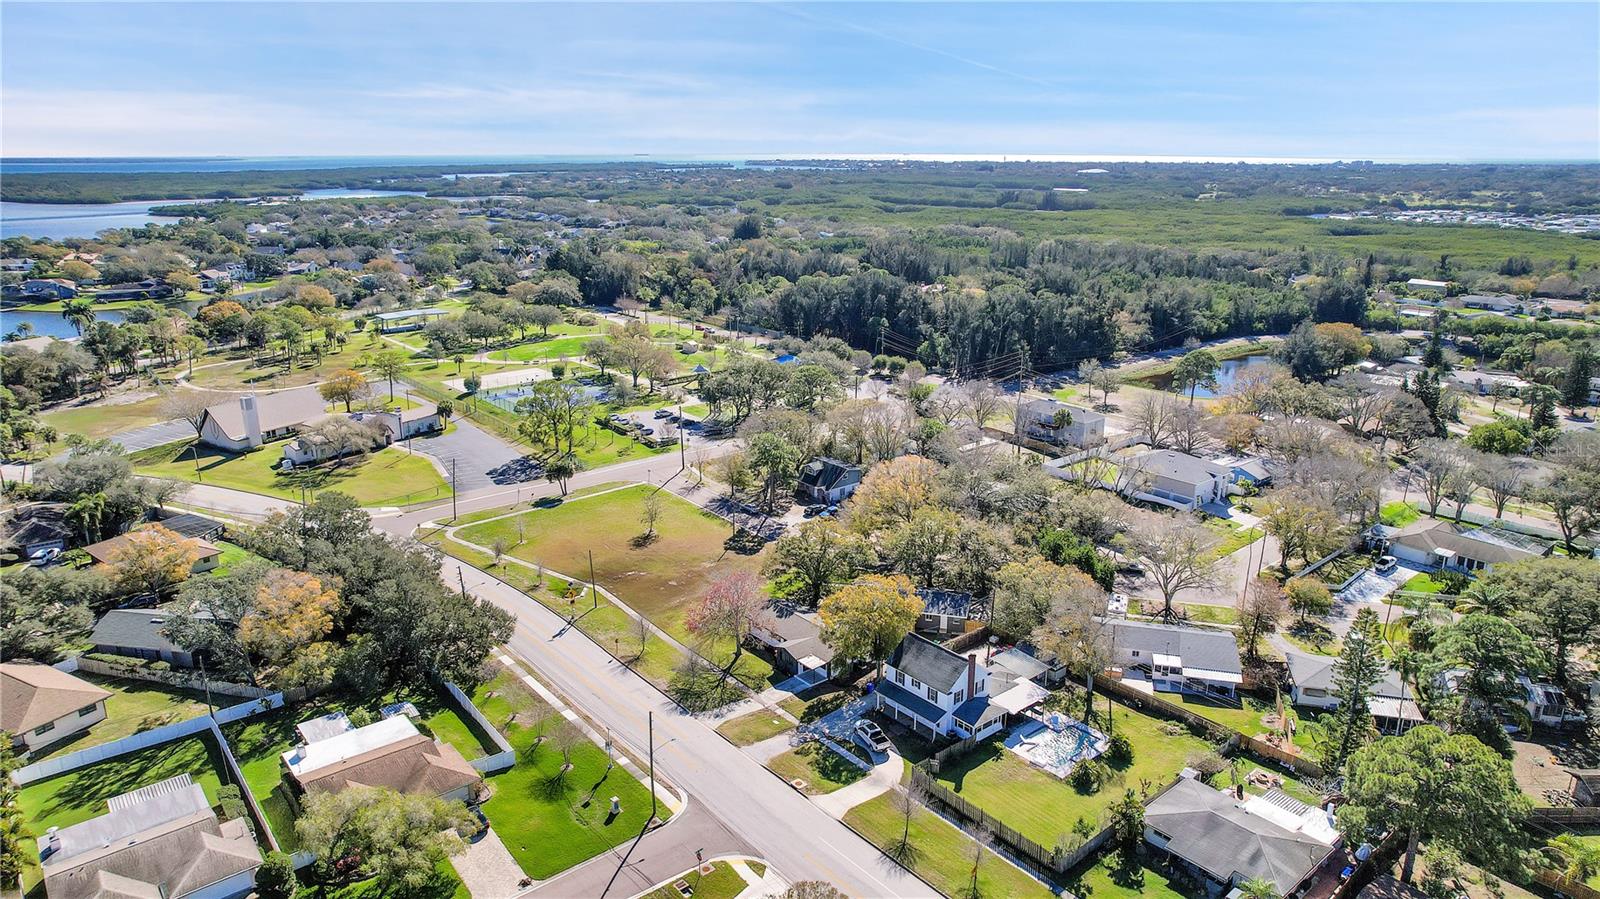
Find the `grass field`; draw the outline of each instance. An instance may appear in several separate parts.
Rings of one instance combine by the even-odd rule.
[[[203,693],[146,681],[111,677],[83,672],[75,676],[113,692],[106,702],[107,718],[84,733],[50,745],[30,757],[30,762],[43,760],[57,755],[107,743],[138,733],[206,714],[208,710]],[[239,700],[220,695],[217,699],[223,707]]]
[[[1264,530],[1258,527],[1242,527],[1225,519],[1206,517],[1203,522],[1206,527],[1217,533],[1220,542],[1211,551],[1210,556],[1214,559],[1220,559],[1254,542],[1264,536]]]
[[[786,719],[768,710],[761,709],[724,722],[717,727],[717,731],[736,745],[743,746],[755,744],[789,730],[795,726]]]
[[[937,776],[938,781],[1030,839],[1051,847],[1082,818],[1097,826],[1104,812],[1121,796],[1124,788],[1138,789],[1148,783],[1152,792],[1170,782],[1185,765],[1188,755],[1211,750],[1208,742],[1185,732],[1173,737],[1163,729],[1164,722],[1118,704],[1114,706],[1114,723],[1109,731],[1127,737],[1133,745],[1133,761],[1120,772],[1122,784],[1111,784],[1093,794],[1081,794],[1073,786],[1028,764],[996,739],[980,745],[974,752],[946,764]]]
[[[892,851],[906,835],[911,851],[909,857],[901,854],[902,861],[911,870],[946,896],[963,895],[970,882],[974,840],[926,807],[918,806],[911,817],[908,835],[903,815],[895,809],[892,794],[884,794],[854,808],[845,815],[844,822],[881,849]],[[985,850],[978,876],[979,894],[1010,899],[1050,899],[1055,894],[1041,883],[994,854],[991,850]]]
[[[546,340],[536,340],[491,353],[489,358],[497,360],[522,362],[561,359],[582,359],[584,355],[584,346],[592,337],[600,336],[600,332],[592,330],[587,334],[570,336],[554,336]]]
[[[758,570],[759,556],[740,555],[726,548],[733,527],[722,519],[668,492],[660,492],[660,516],[653,539],[645,540],[641,518],[648,497],[658,489],[640,485],[472,525],[457,532],[463,540],[486,547],[501,539],[511,547],[509,555],[574,576],[586,576],[592,551],[595,580],[668,633],[687,644],[696,642],[684,624],[684,615],[716,576],[734,569]],[[750,685],[763,684],[773,674],[769,663],[746,652],[741,658],[736,676]],[[720,665],[732,657],[732,645],[711,646],[705,654]]]
[[[543,880],[639,835],[651,815],[649,790],[622,766],[610,766],[606,752],[586,739],[571,752],[572,769],[562,775],[563,756],[551,744],[539,740],[531,727],[512,731],[508,736],[517,751],[517,765],[491,778],[492,797],[482,806],[496,832],[527,875]],[[609,797],[619,796],[623,812],[614,818],[609,815]],[[665,821],[671,813],[663,804],[656,813]]]
[[[102,404],[79,406],[69,405],[58,407],[40,415],[40,420],[45,424],[54,427],[62,434],[76,433],[92,438],[100,438],[157,423],[165,418],[160,411],[162,397],[152,396],[132,403]]]
[[[638,899],[683,899],[683,895],[672,885],[680,880],[688,883],[695,899],[732,899],[740,894],[748,884],[727,862],[713,862],[710,874],[701,875],[699,867],[688,871],[664,885],[644,895]]]
[[[298,501],[303,487],[311,494],[331,489],[348,494],[365,506],[392,506],[449,498],[450,489],[429,460],[392,446],[341,466],[322,465],[285,472],[276,467],[282,458],[281,445],[271,444],[250,453],[232,453],[205,446],[200,450],[198,472],[191,451],[192,441],[184,441],[137,452],[131,457],[139,474],[208,484]]]
[[[1405,591],[1428,594],[1440,594],[1444,592],[1445,585],[1432,577],[1429,573],[1424,572],[1413,576],[1404,583],[1400,589]]]
[[[813,795],[830,793],[865,777],[867,772],[840,756],[837,752],[818,742],[812,741],[783,753],[767,761],[767,767],[788,781],[801,780],[805,781],[804,792]]]
[[[1421,512],[1407,502],[1401,501],[1392,501],[1381,506],[1380,511],[1381,523],[1395,527],[1403,527],[1418,520],[1421,516]]]

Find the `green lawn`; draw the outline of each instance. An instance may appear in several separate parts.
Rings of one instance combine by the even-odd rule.
[[[1424,572],[1413,576],[1402,585],[1400,590],[1418,593],[1431,594],[1439,594],[1444,592],[1445,585],[1432,577],[1429,573]]]
[[[761,709],[724,722],[717,727],[717,731],[736,745],[745,746],[754,744],[792,729],[795,725],[783,717],[765,709]]]
[[[1321,582],[1332,590],[1337,588],[1361,571],[1371,566],[1372,557],[1364,553],[1346,553],[1326,564],[1313,573]]]
[[[1161,692],[1156,694],[1157,698],[1185,709],[1231,729],[1256,737],[1265,732],[1263,717],[1275,711],[1269,700],[1246,694],[1238,700],[1231,700],[1221,697],[1202,697],[1191,693]]]
[[[482,806],[492,825],[526,874],[536,879],[545,879],[639,835],[650,817],[651,803],[648,789],[620,766],[609,768],[606,752],[585,739],[571,754],[573,768],[561,777],[562,755],[548,742],[540,742],[531,728],[510,736],[519,756],[515,767],[491,778],[493,796]],[[624,811],[613,820],[609,815],[609,797],[618,796]],[[665,821],[671,814],[664,804],[656,812]]]
[[[865,777],[867,772],[858,766],[843,758],[835,751],[819,742],[811,741],[768,760],[767,767],[788,781],[805,780],[804,792],[814,795],[830,793]]]
[[[1383,524],[1395,527],[1403,527],[1420,519],[1422,513],[1407,502],[1401,501],[1393,501],[1382,505],[1380,509],[1380,519]]]
[[[75,676],[113,692],[106,702],[107,718],[80,735],[51,744],[31,757],[29,761],[38,761],[61,754],[107,743],[138,733],[206,714],[208,710],[203,693],[146,681],[81,673]],[[242,701],[232,697],[218,695],[213,698],[221,708]]]
[[[219,558],[217,566],[213,571],[218,576],[226,574],[235,566],[247,561],[262,558],[236,544],[226,541],[218,540],[213,542],[222,552]]]
[[[1194,899],[1201,894],[1184,891],[1161,873],[1144,864],[1129,866],[1121,864],[1119,855],[1100,852],[1067,874],[1068,891],[1080,899],[1132,899],[1139,896],[1148,899]]]
[[[688,871],[664,885],[638,898],[641,899],[683,899],[683,895],[672,885],[681,880],[689,884],[695,899],[732,899],[740,894],[748,884],[727,862],[712,862],[712,873],[701,875],[699,867]]]
[[[452,556],[491,573],[557,613],[572,617],[578,629],[627,663],[634,671],[664,690],[669,690],[682,655],[669,643],[651,632],[641,648],[635,622],[624,610],[602,597],[596,602],[584,591],[569,600],[565,597],[567,582],[555,577],[546,577],[542,582],[534,569],[508,562],[496,567],[489,555],[450,539],[437,532],[422,538],[425,542]],[[717,704],[724,704],[740,696],[730,687]]]
[[[458,532],[461,539],[488,548],[498,539],[512,547],[508,554],[530,563],[546,565],[565,574],[582,578],[588,571],[592,551],[595,580],[668,633],[689,646],[697,642],[684,625],[684,615],[717,575],[736,569],[759,570],[760,556],[739,555],[725,546],[734,529],[726,521],[666,491],[639,485],[465,527]],[[735,676],[751,686],[763,685],[772,674],[770,663],[749,653],[742,654]],[[653,539],[645,540],[641,515],[652,492],[660,497],[660,516]],[[707,647],[703,653],[719,665],[728,663],[734,653],[731,641]]]
[[[930,810],[919,806],[911,817],[909,831],[910,858],[901,853],[901,860],[909,868],[946,896],[962,895],[970,882],[974,840]],[[853,808],[845,816],[844,821],[881,849],[892,851],[906,833],[904,816],[894,808],[893,794],[885,794]],[[979,870],[978,882],[980,895],[1015,899],[1050,899],[1055,895],[1047,887],[986,849]]]
[[[1030,765],[996,738],[981,745],[973,752],[945,765],[936,777],[939,782],[1041,845],[1054,846],[1062,835],[1070,832],[1080,817],[1097,826],[1104,812],[1121,796],[1124,788],[1140,789],[1147,782],[1152,793],[1169,783],[1185,765],[1189,754],[1211,750],[1209,743],[1184,731],[1173,737],[1162,728],[1166,722],[1115,703],[1111,732],[1125,735],[1133,745],[1133,761],[1119,773],[1122,784],[1110,784],[1094,794],[1081,794],[1072,785]],[[1098,720],[1096,726],[1107,730]]]
[[[106,814],[108,799],[180,774],[188,774],[203,788],[208,800],[215,806],[223,763],[219,751],[209,736],[202,735],[162,744],[25,786],[18,791],[17,805],[21,812],[26,831],[41,836],[51,827],[66,827]],[[30,893],[42,875],[35,864],[24,871],[24,889]],[[38,856],[34,839],[21,840],[23,852],[31,859]]]
[[[299,872],[302,884],[300,895],[317,896],[321,899],[384,899],[397,894],[375,879],[371,878],[317,892],[317,888],[309,878],[312,868],[307,867]],[[436,878],[414,891],[404,894],[409,899],[473,899],[449,860],[443,860],[435,868]]]
[[[487,749],[441,693],[430,690],[415,690],[363,698],[336,694],[325,694],[313,700],[229,725],[224,730],[250,791],[261,806],[280,845],[288,852],[298,843],[293,826],[294,815],[283,792],[281,754],[293,748],[298,742],[295,725],[310,718],[336,711],[350,712],[363,707],[376,719],[382,706],[401,700],[410,701],[417,706],[425,729],[456,748],[468,759],[487,755]]]
[[[165,418],[161,413],[162,399],[156,395],[132,403],[102,404],[78,406],[59,406],[38,416],[44,424],[54,427],[62,434],[76,433],[92,438],[100,438],[157,423]]]
[[[396,506],[447,498],[452,491],[428,459],[391,447],[342,465],[322,465],[282,473],[277,467],[282,457],[282,446],[274,443],[249,453],[232,453],[208,447],[200,448],[198,473],[191,451],[192,441],[183,441],[142,451],[131,456],[139,474],[203,483],[298,501],[303,487],[310,495],[327,489],[347,493],[363,506]]]
[[[584,355],[584,346],[592,337],[600,336],[598,332],[592,332],[586,335],[559,337],[523,343],[508,349],[496,351],[490,354],[490,358],[495,360],[529,362],[564,358],[573,359],[581,359]]]
[[[1220,559],[1250,544],[1264,536],[1264,530],[1258,527],[1243,527],[1226,519],[1207,517],[1203,522],[1205,526],[1218,534],[1219,542],[1211,551],[1210,556],[1214,559]]]

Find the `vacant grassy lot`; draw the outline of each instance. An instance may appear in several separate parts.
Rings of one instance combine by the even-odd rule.
[[[42,422],[56,428],[62,435],[76,433],[92,438],[100,438],[157,423],[165,418],[160,411],[162,399],[156,395],[131,403],[103,404],[76,406],[62,406],[39,415]]]
[[[1139,790],[1147,783],[1152,793],[1173,780],[1191,754],[1212,749],[1206,741],[1174,727],[1176,735],[1167,733],[1168,723],[1114,703],[1114,724],[1109,728],[1097,720],[1096,727],[1126,736],[1133,745],[1133,762],[1118,772],[1122,784],[1111,784],[1094,794],[1083,794],[1068,783],[1034,767],[1009,750],[998,739],[987,742],[968,755],[947,764],[936,777],[946,787],[984,808],[987,812],[1042,845],[1053,846],[1062,834],[1069,833],[1080,817],[1097,826],[1104,812],[1120,797],[1124,788]]]
[[[508,735],[519,754],[515,767],[491,778],[493,796],[482,806],[492,825],[526,874],[543,880],[639,835],[651,816],[650,791],[621,766],[612,767],[604,750],[585,739],[571,752],[572,769],[562,774],[563,755],[530,726]],[[623,812],[614,818],[609,814],[609,797],[619,796]],[[665,821],[671,814],[664,804],[656,812]]]
[[[86,732],[50,745],[31,757],[30,761],[39,761],[56,755],[106,743],[169,724],[206,714],[208,710],[203,693],[146,681],[112,677],[79,672],[76,676],[112,692],[112,696],[106,700],[107,718]],[[220,706],[226,706],[240,700],[225,696],[216,696]]]
[[[762,709],[725,721],[717,727],[717,731],[736,745],[743,746],[755,744],[789,730],[795,726],[786,719],[768,710]]]
[[[901,862],[946,896],[961,895],[970,883],[971,861],[974,843],[971,838],[930,810],[919,806],[909,822],[909,855],[900,853]],[[906,833],[904,816],[894,808],[893,794],[884,794],[852,809],[845,816],[844,821],[882,850],[893,851]],[[978,879],[980,895],[1012,899],[1049,899],[1055,894],[1041,883],[991,852],[985,849],[985,861],[980,867]]]
[[[766,766],[788,781],[805,780],[804,791],[813,795],[830,793],[865,777],[867,772],[842,757],[835,751],[818,742],[809,742],[772,758]]]
[[[510,547],[509,555],[577,577],[587,576],[592,551],[595,580],[659,627],[687,645],[697,642],[684,625],[684,616],[717,575],[738,569],[758,570],[760,557],[741,555],[725,548],[733,527],[720,518],[670,493],[642,485],[565,502],[552,508],[538,508],[513,516],[472,525],[457,532],[462,539],[486,548],[499,539]],[[751,685],[763,683],[772,673],[770,664],[746,652],[740,659],[736,676]],[[641,518],[651,494],[659,497],[660,513],[653,538],[645,539]],[[707,647],[706,656],[724,665],[734,652],[730,644]]]
[[[451,490],[429,460],[392,447],[342,465],[324,465],[282,473],[276,466],[282,458],[280,444],[271,444],[250,453],[231,453],[208,447],[201,447],[197,472],[190,441],[160,446],[134,454],[132,459],[139,474],[202,483],[299,501],[302,487],[310,493],[333,490],[348,494],[365,506],[394,506],[448,498]]]
[[[1405,501],[1392,501],[1381,506],[1380,512],[1381,522],[1386,525],[1397,527],[1402,527],[1420,519],[1422,513]]]

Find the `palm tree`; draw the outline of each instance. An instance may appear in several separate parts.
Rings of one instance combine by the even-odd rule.
[[[65,514],[67,520],[77,524],[87,543],[95,542],[99,535],[106,509],[106,495],[100,491],[83,497],[68,507]]]
[[[1548,841],[1545,847],[1546,855],[1552,857],[1557,863],[1565,866],[1563,872],[1568,879],[1583,882],[1600,873],[1600,846],[1589,845],[1573,834],[1564,833]]]
[[[1479,612],[1489,613],[1504,618],[1510,613],[1511,594],[1505,588],[1476,580],[1458,600],[1454,611],[1463,615]]]
[[[80,336],[84,329],[95,320],[95,315],[92,302],[88,299],[74,298],[63,301],[61,316],[71,325]]]
[[[1239,883],[1237,887],[1241,899],[1281,899],[1281,895],[1272,881],[1262,877],[1255,877]]]

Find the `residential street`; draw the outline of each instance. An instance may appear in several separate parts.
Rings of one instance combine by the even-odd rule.
[[[936,896],[935,892],[713,731],[709,725],[685,713],[647,682],[627,669],[556,614],[481,571],[446,558],[440,576],[453,585],[462,572],[470,591],[515,613],[519,620],[509,648],[533,664],[541,679],[604,727],[641,759],[648,756],[647,718],[654,712],[657,768],[663,777],[701,803],[731,831],[747,840],[754,851],[791,880],[824,879],[857,897]],[[541,889],[541,894],[583,896],[628,896],[642,888],[634,881],[603,893],[590,892],[593,882],[573,875],[573,893],[555,887],[561,880]],[[387,531],[403,520],[393,516],[380,522]],[[603,480],[620,479],[613,468]],[[661,832],[664,837],[674,828],[670,824]]]

